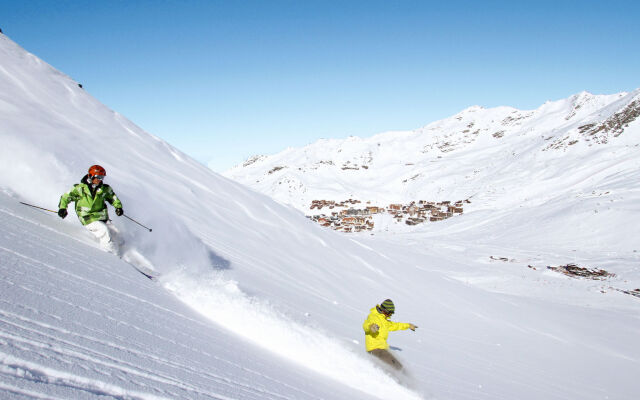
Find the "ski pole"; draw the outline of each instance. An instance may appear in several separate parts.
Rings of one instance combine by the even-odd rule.
[[[152,229],[147,227],[135,220],[131,218],[125,214],[121,214],[130,220],[143,227],[146,229],[150,232],[152,232]]]
[[[22,202],[20,202],[21,204],[35,208],[43,210],[54,213],[56,213],[59,211],[56,211],[44,208],[30,204]]]

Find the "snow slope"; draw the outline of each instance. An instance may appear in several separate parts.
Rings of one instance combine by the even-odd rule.
[[[0,309],[0,398],[78,399],[83,398],[188,399],[265,399],[334,397],[358,398],[358,393],[339,385],[333,388],[329,380],[254,346],[220,326],[211,323],[138,273],[129,265],[83,241],[82,227],[62,225],[50,216],[35,210],[26,210],[3,192],[0,196],[0,220],[4,229],[0,238],[2,302]]]
[[[537,248],[535,241],[496,243],[480,209],[467,225],[446,221],[427,230],[386,237],[344,236],[319,228],[297,211],[214,173],[99,103],[70,79],[0,34],[0,220],[1,322],[0,327],[0,398],[113,398],[354,399],[363,398],[518,399],[633,399],[639,391],[640,349],[635,345],[640,328],[637,298],[603,287],[639,284],[636,252],[616,253],[618,264],[628,269],[608,282],[586,282],[525,267],[532,258],[539,263],[591,256],[584,248],[573,254],[564,245],[554,249]],[[63,221],[54,214],[20,205],[19,200],[55,210],[58,198],[96,162],[107,168],[107,179],[123,202],[125,213],[153,228],[151,234],[124,218],[113,217],[128,250],[140,252],[163,277],[155,285],[117,257],[102,251],[72,215]],[[413,375],[408,388],[395,383],[365,355],[361,324],[371,307],[389,296],[397,303],[397,320],[416,323],[418,330],[392,333],[389,344]],[[509,250],[516,262],[494,262],[488,257]],[[525,227],[508,234],[527,238]]]

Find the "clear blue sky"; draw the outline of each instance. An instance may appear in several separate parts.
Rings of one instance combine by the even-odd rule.
[[[252,154],[272,154],[290,146],[300,147],[321,138],[365,137],[385,131],[415,129],[474,105],[489,107],[505,105],[533,110],[548,100],[557,100],[585,90],[602,95],[640,88],[640,7],[637,1],[392,1],[170,1],[84,1],[0,0],[0,28],[14,41],[84,85],[86,90],[106,105],[190,155],[220,171],[243,161]]]

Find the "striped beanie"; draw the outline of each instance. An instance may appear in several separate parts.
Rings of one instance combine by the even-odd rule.
[[[386,299],[380,304],[380,308],[388,314],[393,314],[395,311],[395,306],[392,300],[390,299]]]

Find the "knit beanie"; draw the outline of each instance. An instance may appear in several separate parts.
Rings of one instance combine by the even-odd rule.
[[[380,304],[380,308],[388,314],[393,314],[395,311],[395,306],[392,300],[390,299],[386,299]]]

